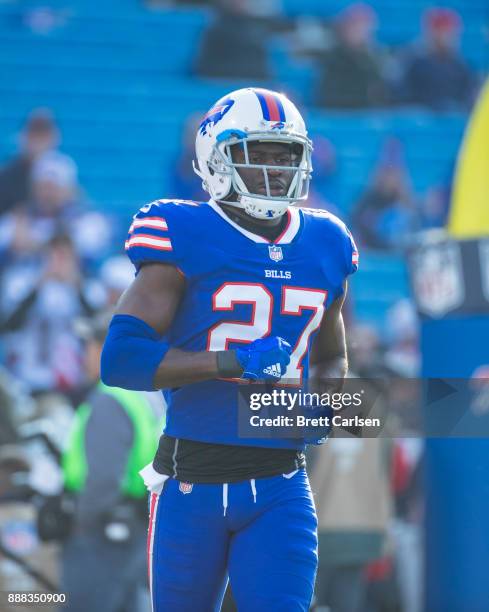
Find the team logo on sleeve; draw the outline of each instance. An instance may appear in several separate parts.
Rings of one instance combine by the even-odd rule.
[[[200,124],[199,129],[201,135],[207,135],[207,126],[215,125],[219,122],[230,109],[234,104],[234,99],[228,98],[218,105],[213,107],[204,117]]]
[[[283,254],[281,246],[271,245],[269,247],[269,256],[272,261],[278,262],[282,260],[283,260]]]
[[[193,484],[185,482],[180,482],[179,487],[180,492],[181,492],[184,494],[189,494],[191,493],[193,488]]]

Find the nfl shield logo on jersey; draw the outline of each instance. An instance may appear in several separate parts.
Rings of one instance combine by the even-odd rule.
[[[269,253],[270,259],[276,262],[280,262],[283,258],[282,247],[273,245],[269,246]]]
[[[188,494],[192,492],[193,486],[193,484],[185,482],[180,482],[179,486],[179,490],[184,494]]]

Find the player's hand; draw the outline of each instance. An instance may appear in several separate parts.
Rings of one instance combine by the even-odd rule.
[[[268,337],[261,339],[255,340],[245,348],[236,349],[236,356],[238,361],[244,370],[241,378],[255,380],[279,380],[284,374],[290,361],[290,355],[292,351],[291,345],[286,341],[279,337]]]

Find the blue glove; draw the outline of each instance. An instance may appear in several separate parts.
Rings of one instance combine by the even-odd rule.
[[[278,380],[283,376],[290,361],[290,355],[292,351],[291,345],[283,339],[279,337],[268,337],[261,339],[255,340],[245,348],[240,348],[236,349],[236,357],[244,371],[241,378],[255,380]]]

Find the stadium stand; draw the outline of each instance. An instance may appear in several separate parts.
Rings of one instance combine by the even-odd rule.
[[[41,2],[30,1],[0,3],[0,37],[2,41],[0,91],[0,160],[6,159],[16,148],[17,129],[32,107],[46,106],[53,110],[63,133],[62,149],[78,161],[82,186],[99,206],[127,217],[143,202],[159,197],[186,197],[167,192],[168,175],[180,150],[185,121],[192,113],[203,111],[220,95],[245,83],[198,80],[192,76],[192,65],[201,34],[213,16],[209,9],[186,7],[151,11],[135,0],[52,0]],[[311,133],[326,135],[337,150],[340,200],[337,205],[346,215],[367,182],[386,134],[398,137],[404,144],[406,161],[417,193],[448,180],[467,118],[462,114],[436,115],[419,110],[382,110],[366,113],[331,113],[310,108],[307,114]],[[408,293],[402,259],[369,254],[363,257],[363,273],[354,282],[355,301],[362,317],[380,326],[387,303]],[[418,37],[422,2],[418,0],[401,4],[378,0],[371,3],[379,15],[379,40],[395,47]],[[278,85],[299,102],[308,102],[313,76],[310,66],[292,59],[281,45],[271,41],[271,55],[275,76],[272,86]],[[462,50],[472,66],[481,71],[488,66],[481,34],[486,15],[484,0],[453,0],[443,3],[460,11],[466,24]],[[284,12],[291,18],[299,12],[329,18],[347,5],[345,1],[322,3],[317,0],[283,0]]]

